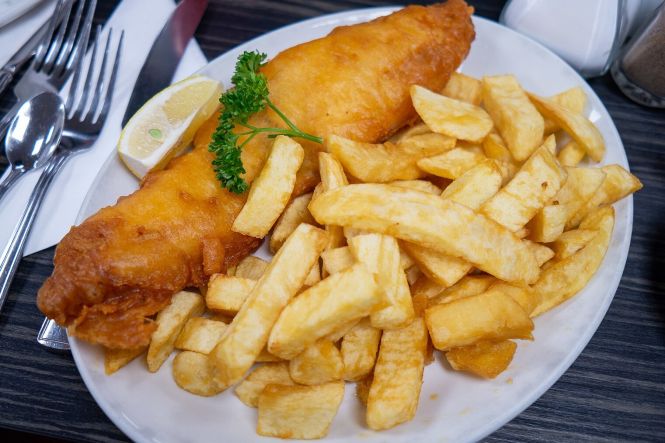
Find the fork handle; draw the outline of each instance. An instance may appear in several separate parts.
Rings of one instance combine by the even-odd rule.
[[[8,243],[0,258],[0,312],[8,295],[9,288],[22,257],[26,242],[31,230],[33,223],[50,186],[54,178],[69,157],[68,152],[57,152],[49,162],[40,177],[31,195],[23,214]]]
[[[23,174],[26,171],[23,169],[18,169],[10,168],[9,172],[5,178],[0,184],[0,203],[7,192]]]

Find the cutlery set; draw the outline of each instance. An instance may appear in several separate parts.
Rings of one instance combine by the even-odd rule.
[[[93,23],[96,0],[58,0],[50,20],[33,35],[0,70],[0,94],[20,75],[12,90],[17,102],[0,121],[0,136],[5,138],[5,151],[9,164],[9,171],[0,184],[0,200],[23,175],[33,170],[43,168],[22,215],[0,257],[0,311],[5,301],[35,218],[53,180],[70,157],[92,148],[103,128],[109,114],[122,52],[124,31],[115,39],[111,28],[103,38],[101,25],[97,27],[92,37]],[[137,78],[122,125],[153,95],[170,83],[181,57],[199,22],[207,5],[207,0],[182,0],[175,9],[155,41]],[[69,350],[66,332],[51,320],[46,318],[38,334],[38,343],[56,350]]]

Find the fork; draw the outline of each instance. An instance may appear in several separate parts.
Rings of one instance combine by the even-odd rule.
[[[62,87],[80,62],[86,50],[97,0],[78,0],[76,9],[72,15],[73,6],[76,0],[58,0],[44,37],[37,47],[31,64],[16,85],[13,92],[17,99],[16,103],[5,115],[0,122],[0,137],[2,137],[21,104],[35,95],[45,91],[58,92]]]
[[[100,67],[96,67],[97,51],[100,44],[101,26],[99,26],[91,51],[89,63],[80,63],[75,71],[65,104],[66,113],[65,122],[60,145],[46,166],[37,183],[29,200],[25,211],[11,237],[9,244],[0,258],[0,310],[6,298],[8,290],[21,258],[32,224],[51,183],[68,159],[77,154],[90,149],[98,137],[105,123],[112,100],[114,87],[121,55],[124,36],[124,30],[120,35],[115,50],[111,49],[112,29],[108,32]],[[86,71],[86,81],[82,83],[84,67]],[[109,68],[111,52],[115,53]]]

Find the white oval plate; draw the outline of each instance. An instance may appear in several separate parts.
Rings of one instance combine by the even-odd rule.
[[[414,419],[391,430],[380,432],[369,431],[364,424],[363,409],[356,398],[354,385],[348,383],[344,401],[331,427],[327,440],[338,442],[356,440],[364,442],[475,441],[491,433],[520,413],[546,391],[565,371],[581,352],[599,325],[617,289],[627,256],[632,228],[632,199],[628,198],[616,205],[616,225],[609,250],[600,269],[583,291],[574,299],[536,319],[535,342],[521,341],[511,366],[495,380],[485,381],[451,370],[439,359],[426,368],[419,407]],[[133,440],[143,442],[204,442],[209,441],[240,442],[269,439],[256,436],[256,411],[243,405],[230,390],[211,398],[196,397],[178,388],[172,378],[170,359],[157,374],[148,374],[144,361],[138,359],[109,378],[104,374],[102,353],[99,348],[70,338],[75,361],[90,392],[111,420]],[[557,56],[537,43],[494,22],[474,17],[477,35],[470,54],[460,70],[477,77],[487,74],[514,73],[525,88],[540,94],[548,95],[581,84],[589,98],[589,116],[602,133],[607,143],[605,162],[628,166],[622,143],[610,116],[597,96],[579,75]],[[273,56],[283,49],[325,35],[336,26],[363,22],[391,12],[396,8],[377,8],[345,12],[312,19],[277,30],[242,45],[217,58],[200,72],[228,83],[237,57],[242,51],[258,49]],[[79,221],[137,188],[138,184],[113,153],[102,168],[79,214]]]

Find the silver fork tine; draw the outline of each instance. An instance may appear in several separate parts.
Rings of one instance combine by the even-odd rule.
[[[104,99],[103,105],[98,117],[93,122],[102,122],[105,120],[109,110],[113,95],[115,82],[116,80],[124,39],[124,30],[122,30],[120,36],[116,49],[115,58],[113,64],[111,75],[108,81],[108,86],[106,91],[106,95]]]
[[[53,76],[59,76],[63,74],[66,63],[73,49],[75,40],[76,39],[81,18],[86,1],[84,0],[78,0],[76,12],[74,13],[72,25],[68,28],[66,37],[54,65],[53,72]]]
[[[55,8],[52,16],[49,22],[47,31],[42,41],[37,48],[33,62],[33,66],[35,70],[39,69],[48,50],[52,39],[53,33],[62,14],[66,0],[59,0]]]
[[[82,91],[82,95],[76,109],[80,121],[83,121],[86,112],[89,95],[90,90],[93,88],[94,69],[96,60],[96,55],[101,32],[101,26],[98,24],[96,31],[95,39],[92,45],[92,49],[87,71],[86,80]]]
[[[87,49],[88,41],[92,25],[94,14],[96,7],[97,0],[91,0],[89,3],[88,10],[83,21],[82,30],[74,45],[71,56],[67,62],[65,70],[69,71],[77,63],[79,58],[83,57]]]
[[[76,52],[78,52],[77,57],[81,59],[80,62],[77,62],[76,69],[74,73],[65,105],[66,112],[68,117],[71,117],[73,114],[76,95],[84,66],[83,59],[85,56],[85,50],[87,46],[91,29],[91,23],[88,22],[83,29],[80,40],[77,44]]]
[[[108,58],[111,40],[112,38],[112,29],[109,29],[106,39],[106,42],[101,66],[99,71],[96,91],[95,92],[92,98],[92,102],[90,106],[89,112],[92,119],[97,113],[97,111],[102,94],[104,90],[104,80]]]
[[[73,0],[67,0],[64,7],[64,13],[63,18],[57,33],[53,39],[49,50],[45,57],[43,65],[40,70],[44,70],[48,74],[52,68],[62,44],[67,27],[71,10],[73,4]]]

